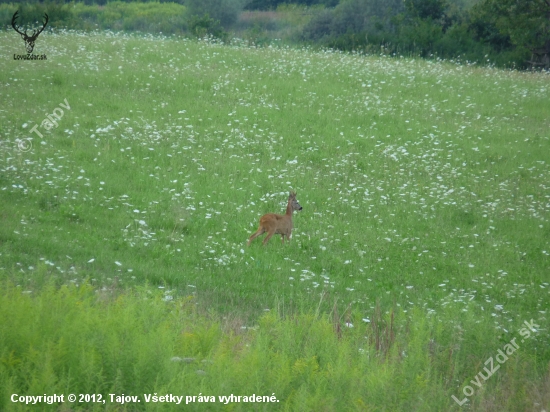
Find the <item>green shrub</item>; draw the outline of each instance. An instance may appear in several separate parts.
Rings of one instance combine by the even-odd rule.
[[[353,327],[339,318],[302,314],[285,319],[274,313],[267,313],[259,319],[256,327],[246,330],[223,326],[223,322],[197,313],[192,296],[168,301],[161,292],[141,288],[122,292],[114,290],[95,290],[87,284],[59,288],[47,285],[40,291],[28,292],[4,282],[0,288],[0,405],[3,410],[23,410],[24,405],[9,402],[11,394],[30,395],[79,393],[100,394],[112,408],[109,394],[137,395],[141,402],[125,405],[133,410],[153,410],[157,405],[145,403],[144,393],[215,396],[214,411],[224,407],[218,396],[233,395],[275,395],[279,402],[270,406],[276,410],[346,410],[353,407],[394,410],[449,410],[455,405],[450,395],[460,395],[463,382],[467,382],[477,374],[482,361],[502,346],[489,334],[480,333],[490,324],[479,324],[475,316],[464,316],[459,323],[447,322],[454,317],[454,311],[442,312],[438,318],[428,317],[419,310],[407,315],[402,312],[385,314],[378,306],[369,324],[355,318]],[[524,381],[526,368],[534,364],[525,351],[498,372],[499,377],[484,383],[484,390],[471,399],[476,405],[495,397],[495,405],[520,407],[530,402],[545,382],[534,379],[533,373]],[[86,410],[104,410],[104,404],[76,403],[74,407]],[[247,404],[232,403],[237,410],[247,410]],[[463,328],[480,339],[460,335]],[[44,405],[42,410],[57,410],[58,405]],[[167,410],[178,410],[182,405],[167,404]],[[502,392],[507,385],[515,385],[516,391]]]
[[[207,15],[219,23],[222,27],[227,28],[231,26],[237,21],[239,14],[242,10],[245,2],[241,0],[186,0],[186,5],[188,8],[190,16],[200,17]]]
[[[197,16],[191,16],[188,24],[190,30],[196,37],[201,38],[207,36],[211,36],[225,41],[228,37],[228,33],[223,30],[221,26],[219,21],[209,17],[210,15],[206,14],[201,17]]]

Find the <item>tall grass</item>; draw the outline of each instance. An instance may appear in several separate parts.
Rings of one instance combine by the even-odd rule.
[[[30,410],[28,405],[10,402],[12,394],[36,396],[46,394],[95,394],[96,402],[68,402],[50,405],[40,404],[33,407],[42,410],[158,410],[161,404],[146,401],[149,394],[183,396],[183,402],[192,409],[218,409],[249,410],[252,406],[241,397],[255,395],[272,397],[273,403],[255,406],[251,409],[300,410],[459,410],[450,395],[461,395],[454,385],[478,373],[480,362],[467,359],[484,351],[483,342],[470,342],[466,351],[451,362],[460,331],[455,322],[446,323],[441,319],[455,316],[452,312],[430,317],[417,310],[406,316],[401,312],[384,315],[379,312],[372,324],[359,323],[355,326],[324,315],[305,314],[287,319],[271,311],[260,317],[254,328],[242,328],[232,320],[219,322],[204,314],[197,313],[193,297],[167,301],[163,293],[141,288],[121,294],[113,290],[98,291],[87,284],[58,288],[48,285],[34,296],[22,292],[21,288],[3,283],[0,314],[4,320],[0,327],[0,407],[4,410]],[[532,355],[533,348],[526,348],[490,379],[472,400],[472,409],[515,410],[532,410],[533,404],[548,402],[548,381],[541,381],[527,373],[527,368],[535,368],[536,357]],[[479,323],[470,315],[459,321],[461,327],[479,336],[492,327],[489,322]],[[115,400],[123,394],[140,400],[123,404]],[[242,396],[230,402],[219,397],[232,395]],[[171,403],[167,409],[176,410],[184,406]],[[392,337],[380,345],[381,337]],[[200,400],[209,399],[208,406]]]
[[[484,366],[483,362],[512,340],[527,320],[541,327],[468,401],[473,410],[523,410],[547,408],[549,259],[548,78],[544,73],[525,73],[409,59],[393,59],[285,48],[260,48],[148,36],[77,32],[41,33],[34,50],[49,57],[44,61],[9,60],[24,51],[24,42],[12,32],[0,33],[0,98],[0,277],[3,283],[2,386],[6,392],[73,391],[186,391],[217,395],[274,392],[289,410],[388,409],[445,410]],[[289,189],[295,189],[303,210],[295,215],[292,243],[245,246],[262,213],[283,213]],[[47,131],[41,123],[66,100],[69,104],[57,126]],[[174,357],[197,357],[196,363],[171,362]],[[224,341],[225,359],[215,350]],[[30,131],[36,125],[42,137]]]

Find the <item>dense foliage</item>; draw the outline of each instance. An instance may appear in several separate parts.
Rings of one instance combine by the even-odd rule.
[[[7,4],[0,8],[0,16],[3,26],[8,26],[14,10],[22,7],[21,21],[38,21],[46,10],[50,16],[50,26],[83,29],[91,28],[171,33],[188,33],[201,37],[209,35],[226,40],[233,34],[247,39],[254,44],[266,44],[276,40],[353,51],[401,56],[439,57],[456,60],[523,68],[550,68],[550,1],[540,0],[296,0],[292,6],[276,0],[174,0],[170,3],[96,0],[85,0],[79,3],[56,1],[42,3],[30,1],[23,5]]]
[[[371,52],[382,49],[386,54],[405,55],[418,55],[424,57],[437,56],[465,61],[488,62],[502,66],[511,65],[518,67],[528,67],[529,50],[537,49],[542,56],[549,51],[542,47],[550,41],[547,25],[548,17],[528,7],[522,7],[523,13],[516,17],[526,23],[515,27],[516,14],[499,2],[492,0],[486,0],[475,5],[444,0],[411,0],[404,2],[399,1],[363,0],[345,0],[333,9],[324,11],[311,20],[302,33],[304,40],[344,50],[360,50]],[[541,29],[528,31],[525,26],[530,24],[535,16],[537,21],[533,26]]]
[[[249,0],[246,5],[246,9],[251,10],[274,10],[283,5],[290,3],[290,2],[283,0]],[[339,2],[339,0],[296,0],[291,2],[291,3],[308,7],[320,5],[328,7],[332,7],[336,6]]]
[[[479,5],[477,10],[482,19],[487,25],[497,29],[500,34],[509,37],[511,43],[521,49],[528,51],[531,55],[529,62],[532,66],[550,68],[550,1],[546,0],[488,0]]]

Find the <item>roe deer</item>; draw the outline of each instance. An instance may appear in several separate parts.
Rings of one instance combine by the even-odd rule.
[[[264,246],[274,234],[280,234],[283,245],[285,235],[290,242],[291,233],[293,225],[292,224],[292,212],[302,210],[302,208],[296,199],[296,193],[292,190],[289,195],[287,207],[285,215],[270,213],[263,215],[260,219],[260,225],[257,231],[251,235],[248,241],[248,246],[250,246],[252,240],[266,232],[269,232],[263,241]]]

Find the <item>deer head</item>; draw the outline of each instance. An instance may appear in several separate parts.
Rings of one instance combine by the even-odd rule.
[[[296,199],[296,192],[294,191],[290,191],[289,196],[288,204],[287,209],[287,213],[289,213],[289,207],[291,211],[290,214],[293,211],[298,211],[302,210],[302,208]]]
[[[47,14],[45,12],[45,21],[42,28],[33,31],[31,36],[27,35],[27,30],[21,32],[16,25],[16,21],[18,17],[18,10],[13,15],[11,24],[15,31],[20,34],[24,42],[25,40],[27,53],[31,54],[34,48],[35,42],[39,34],[43,31],[47,24],[49,19]]]

